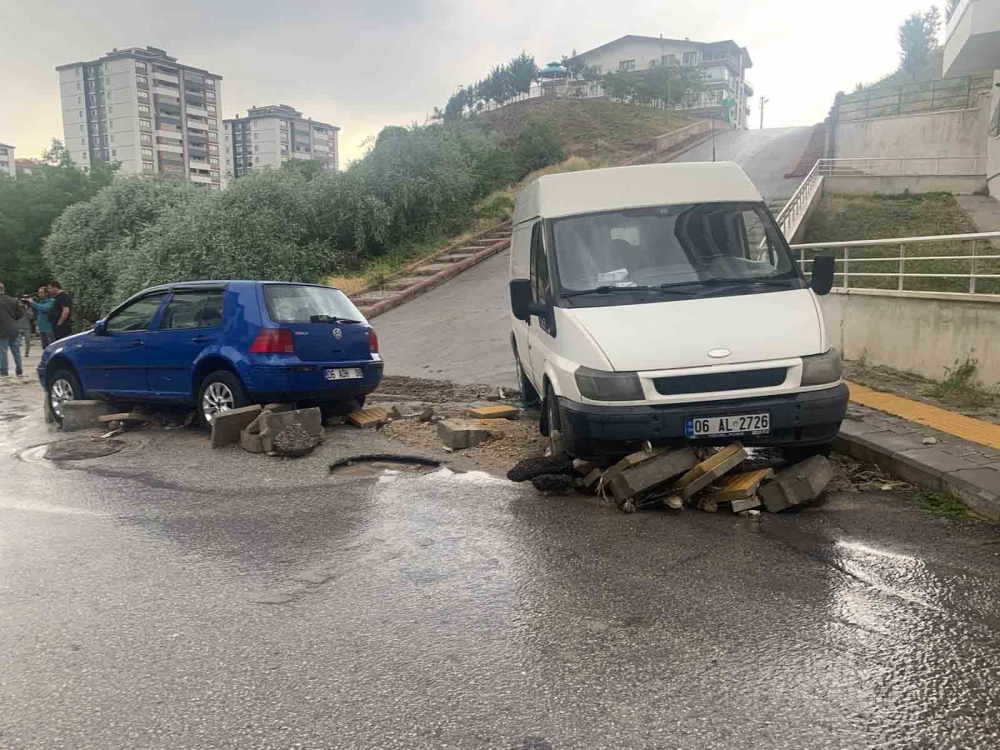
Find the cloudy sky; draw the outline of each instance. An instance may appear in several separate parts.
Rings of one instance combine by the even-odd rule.
[[[1,0],[0,63],[4,82],[0,97],[0,141],[16,145],[19,157],[38,155],[52,137],[63,138],[55,65],[98,58],[114,47],[155,45],[187,64],[222,74],[224,115],[231,116],[254,105],[284,102],[317,119],[341,125],[341,151],[348,160],[363,154],[363,142],[385,125],[423,122],[435,104],[442,105],[453,89],[483,76],[491,66],[525,50],[541,65],[575,49],[582,52],[626,34],[659,35],[705,41],[732,39],[749,49],[755,65],[747,77],[769,101],[764,119],[767,126],[805,125],[823,120],[836,92],[891,72],[897,63],[896,29],[909,13],[930,7],[921,0],[638,0],[623,3],[606,0],[401,0],[263,1],[259,0],[100,0],[94,4],[65,0]],[[759,115],[754,98],[752,122],[756,127]]]

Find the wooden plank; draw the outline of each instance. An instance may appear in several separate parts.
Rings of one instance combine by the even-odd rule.
[[[728,479],[721,489],[709,495],[710,499],[718,503],[723,502],[728,502],[753,497],[764,480],[774,477],[774,470],[770,468],[764,468],[758,470],[734,475]]]
[[[143,422],[151,419],[151,415],[135,412],[127,412],[123,413],[119,413],[99,416],[97,420],[101,423],[108,423],[114,421],[128,421]]]
[[[517,407],[509,405],[489,405],[491,406],[472,407],[469,411],[469,416],[478,419],[515,419],[519,416],[519,411]]]
[[[737,466],[747,457],[741,443],[734,443],[719,451],[690,470],[674,483],[672,490],[685,501],[712,482]]]
[[[379,406],[360,410],[350,413],[347,418],[349,422],[355,426],[363,429],[373,427],[389,418],[391,414],[391,408]]]

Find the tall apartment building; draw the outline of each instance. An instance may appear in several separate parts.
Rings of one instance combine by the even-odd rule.
[[[314,160],[319,162],[327,169],[337,170],[339,161],[338,135],[340,127],[303,117],[302,113],[287,105],[280,104],[248,109],[247,116],[223,120],[225,155],[225,178],[237,178],[255,169],[279,168],[282,163],[291,159]]]
[[[16,178],[16,166],[14,153],[15,147],[0,142],[0,172],[8,175],[12,178]]]
[[[725,110],[723,102],[730,99],[738,104],[731,111],[733,123],[737,128],[746,129],[750,112],[748,101],[754,94],[753,87],[746,79],[746,72],[753,64],[748,51],[731,40],[710,43],[655,37],[628,35],[570,58],[566,63],[589,66],[599,74],[625,72],[643,75],[660,65],[675,68],[698,68],[704,76],[706,90],[688,98],[678,107],[694,117],[723,117]],[[577,78],[567,82],[568,95],[587,98],[605,96],[599,81],[586,82]]]
[[[111,52],[96,60],[58,66],[66,148],[76,164],[86,171],[97,161],[119,161],[123,173],[174,176],[209,188],[220,189],[225,181],[220,166],[220,144],[221,76],[182,64],[161,49],[134,47]]]

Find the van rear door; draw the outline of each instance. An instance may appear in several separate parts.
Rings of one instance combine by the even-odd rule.
[[[265,311],[274,327],[292,330],[296,357],[305,362],[355,362],[371,360],[370,327],[360,312],[341,291],[328,287],[300,284],[269,283],[263,285],[262,290]]]

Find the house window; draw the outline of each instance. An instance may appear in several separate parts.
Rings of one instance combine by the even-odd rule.
[[[210,113],[215,114],[217,111],[217,107],[213,104],[206,104],[206,110]]]
[[[619,61],[619,72],[626,72],[635,70],[635,59]]]
[[[138,111],[142,114],[150,114],[150,109],[149,105],[145,104],[138,104]]]
[[[143,158],[152,160],[153,156],[153,152],[151,148],[142,148],[141,151]]]
[[[216,157],[210,157],[209,161],[211,166],[218,167],[220,163],[219,159]]]
[[[151,129],[151,119],[141,118],[139,120],[139,125],[141,129]]]
[[[137,96],[138,100],[143,101],[149,101],[149,92],[142,90],[137,90]]]
[[[137,75],[136,80],[138,85],[147,86],[148,84],[148,80],[147,76],[141,75]]]
[[[142,165],[142,169],[144,173],[151,173],[154,171],[154,167],[153,162],[143,161]]]
[[[213,180],[218,181],[220,178],[220,174],[218,170],[210,170],[210,175]]]
[[[152,143],[152,138],[151,134],[147,133],[140,133],[140,139],[141,143],[150,144]]]
[[[205,94],[206,99],[210,100],[211,101],[215,101],[216,99],[216,95],[214,92],[210,91],[206,91]]]
[[[137,61],[135,63],[135,67],[137,71],[146,72],[147,70],[147,66],[145,62]]]
[[[117,151],[113,149],[111,152],[112,157],[115,158],[117,157]]]
[[[687,52],[683,53],[683,63],[685,66],[697,64],[699,59],[699,52],[696,51],[692,52]]]

